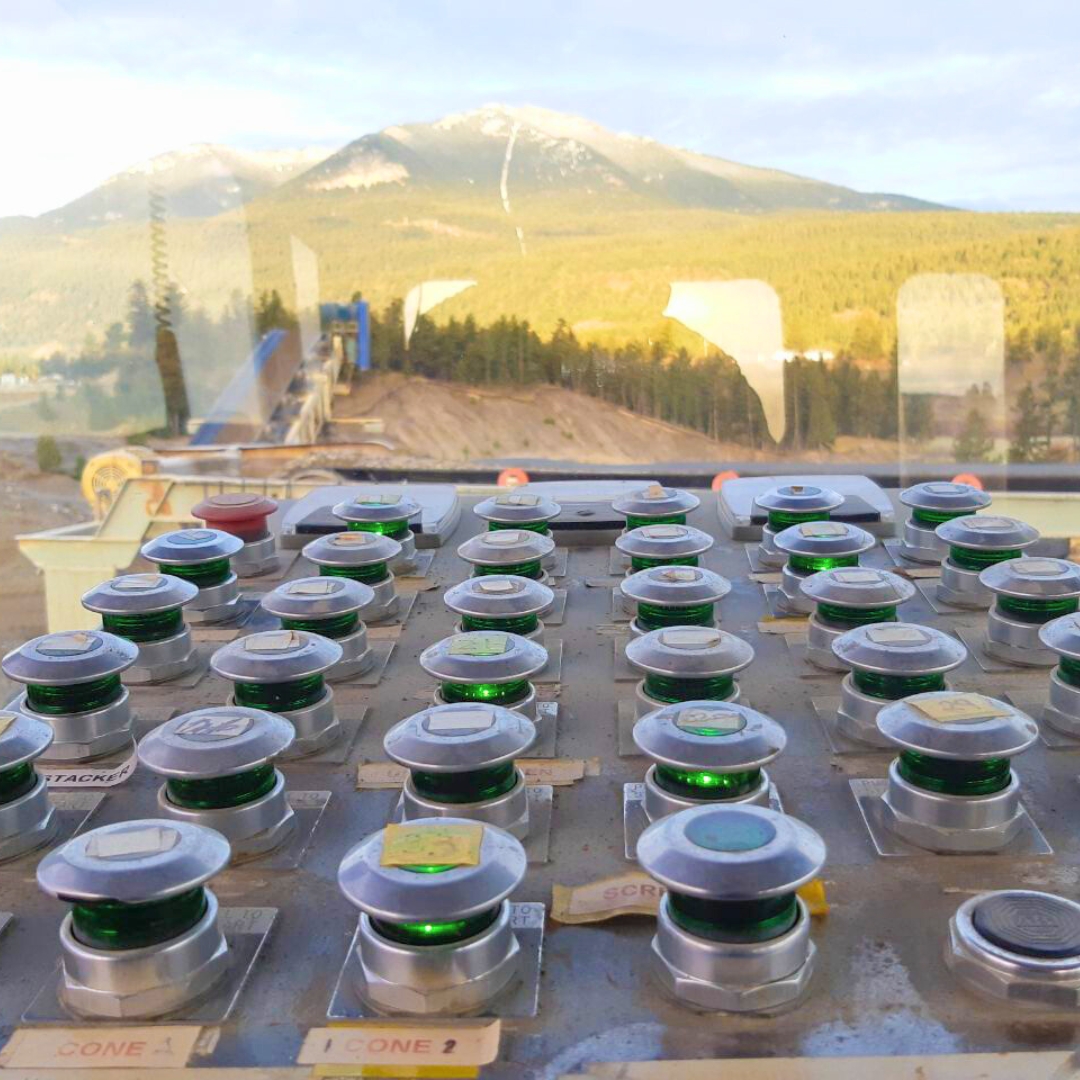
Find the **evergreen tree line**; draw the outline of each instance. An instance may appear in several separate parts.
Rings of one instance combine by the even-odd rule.
[[[685,349],[670,351],[660,343],[634,343],[611,349],[581,341],[562,320],[549,340],[542,339],[525,320],[505,317],[480,327],[472,317],[440,324],[421,315],[406,348],[401,300],[396,300],[371,317],[372,366],[375,371],[389,371],[475,385],[551,385],[573,390],[644,415],[694,429],[712,438],[753,447],[760,446],[768,437],[759,401],[733,360],[719,352],[693,359]]]

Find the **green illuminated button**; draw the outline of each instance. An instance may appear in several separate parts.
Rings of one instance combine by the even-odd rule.
[[[670,793],[696,799],[723,799],[745,794],[761,787],[761,769],[781,753],[786,743],[786,735],[782,727],[768,716],[737,703],[702,700],[667,705],[643,716],[634,726],[633,739],[638,749],[654,763],[656,784]]]

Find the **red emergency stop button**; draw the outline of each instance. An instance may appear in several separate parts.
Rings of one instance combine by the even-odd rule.
[[[278,509],[278,503],[273,499],[261,494],[248,492],[214,494],[196,505],[191,512],[195,517],[204,521],[209,526],[234,535],[248,543],[264,539],[268,534],[266,519]]]

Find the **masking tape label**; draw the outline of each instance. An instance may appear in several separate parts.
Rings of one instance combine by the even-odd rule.
[[[498,1054],[501,1026],[497,1019],[480,1024],[461,1023],[400,1025],[383,1022],[363,1023],[312,1029],[308,1031],[296,1062],[303,1065],[331,1064],[440,1065],[486,1065],[494,1061]]]
[[[0,1053],[0,1065],[4,1068],[138,1069],[180,1067],[187,1065],[202,1031],[200,1026],[155,1025],[138,1027],[36,1028],[18,1028]]]

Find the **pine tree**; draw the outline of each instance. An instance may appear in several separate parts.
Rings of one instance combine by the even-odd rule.
[[[971,407],[968,411],[962,428],[953,445],[954,460],[960,463],[969,463],[988,461],[994,446],[983,412],[975,407]]]

